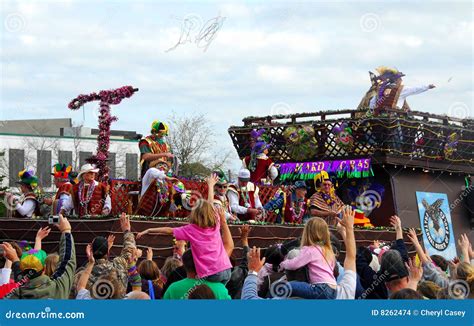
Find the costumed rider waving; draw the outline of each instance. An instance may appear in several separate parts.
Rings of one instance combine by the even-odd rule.
[[[336,225],[337,220],[336,218],[341,212],[344,205],[341,199],[337,195],[333,183],[334,178],[330,178],[329,174],[325,171],[322,171],[315,176],[314,180],[316,191],[310,198],[310,210],[311,216],[316,216],[325,219],[328,225]]]
[[[272,198],[264,207],[265,211],[273,211],[276,215],[275,223],[303,223],[309,217],[308,206],[308,200],[306,199],[307,189],[305,181],[296,181],[292,188],[291,192],[288,196],[284,189],[279,189]]]
[[[63,202],[62,210],[67,211],[74,209],[75,213],[80,217],[85,216],[109,215],[111,211],[111,199],[109,195],[110,186],[103,183],[99,183],[96,179],[97,174],[100,170],[93,165],[88,163],[82,166],[78,176],[79,183],[74,185],[72,191],[72,196]]]
[[[171,168],[171,163],[164,159],[154,161],[154,167],[150,167],[146,172],[142,179],[142,185],[139,203],[135,215],[152,216],[165,216],[171,211],[173,214],[176,210],[173,205],[174,201],[174,194],[179,193],[179,195],[185,192],[184,186],[173,187],[173,183],[178,184],[179,180],[168,176],[167,174]]]
[[[227,194],[232,212],[237,215],[238,218],[243,221],[263,219],[264,215],[263,205],[262,204],[259,197],[259,188],[250,181],[250,171],[246,169],[240,169],[238,176],[238,184],[230,184]]]

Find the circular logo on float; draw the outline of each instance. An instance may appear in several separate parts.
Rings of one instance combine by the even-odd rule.
[[[443,251],[447,249],[450,241],[450,233],[448,221],[446,215],[441,208],[441,205],[444,199],[437,199],[433,204],[429,205],[426,200],[423,200],[423,205],[425,208],[425,212],[423,220],[423,227],[428,241],[432,247],[439,251]]]

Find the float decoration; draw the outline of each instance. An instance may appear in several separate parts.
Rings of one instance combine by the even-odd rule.
[[[84,94],[79,95],[68,104],[68,108],[72,110],[77,110],[85,104],[94,101],[100,101],[99,118],[99,129],[97,153],[86,160],[89,163],[94,164],[98,169],[99,167],[98,179],[103,182],[107,181],[109,177],[108,174],[109,170],[107,164],[109,154],[110,136],[110,127],[113,122],[119,119],[115,116],[111,116],[110,105],[118,105],[125,98],[131,97],[138,89],[131,86],[124,86],[120,88],[112,90],[103,90],[98,93]]]
[[[318,143],[315,137],[315,131],[313,127],[309,126],[290,126],[285,129],[283,136],[286,142],[286,148],[289,155],[293,160],[301,161],[313,158],[317,153],[318,147]]]

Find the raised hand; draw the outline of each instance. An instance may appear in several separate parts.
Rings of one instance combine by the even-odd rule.
[[[86,254],[88,259],[88,263],[90,264],[94,264],[95,263],[95,259],[93,255],[92,244],[88,244],[86,248]]]
[[[116,237],[112,234],[110,234],[107,239],[108,247],[108,251],[110,251],[114,244],[115,238]]]
[[[255,246],[249,251],[248,256],[248,267],[249,271],[254,271],[258,273],[261,269],[265,263],[265,257],[262,259],[260,259],[260,248],[257,249]]]
[[[460,238],[458,240],[458,244],[461,250],[463,257],[463,261],[469,263],[470,263],[470,258],[469,251],[471,247],[470,241],[469,240],[466,234],[461,234]]]
[[[4,244],[0,244],[1,247],[3,247],[4,253],[4,257],[12,262],[20,261],[18,255],[16,251],[10,243],[6,242],[2,243]]]
[[[241,241],[243,246],[248,246],[248,237],[251,230],[251,229],[250,225],[246,224],[244,225],[242,225],[239,229]]]
[[[148,247],[147,249],[146,256],[146,260],[151,260],[149,261],[153,260],[153,251],[151,247]]]
[[[417,285],[418,283],[421,279],[423,274],[423,270],[421,266],[417,266],[415,259],[416,258],[411,258],[413,259],[409,259],[408,263],[405,263],[409,273],[409,287],[415,290],[416,292]]]
[[[400,218],[396,215],[395,215],[390,218],[390,224],[395,228],[396,234],[396,239],[403,239],[403,234],[401,222]]]
[[[36,238],[37,239],[42,240],[48,236],[51,230],[50,227],[44,227],[46,228],[41,228],[37,231]]]
[[[216,173],[212,173],[207,179],[206,177],[206,181],[208,185],[211,189],[211,187],[213,188],[215,184],[219,181],[219,179]]]
[[[59,214],[59,223],[57,226],[62,233],[71,233],[71,226],[67,218],[66,218],[61,214]]]
[[[131,231],[131,227],[129,218],[125,212],[124,211],[121,215],[120,219],[119,219],[121,227],[122,232],[127,232]]]
[[[394,215],[390,217],[390,223],[396,230],[400,229],[401,231],[401,222],[400,218],[396,215]]]
[[[409,239],[415,246],[420,245],[415,229],[411,228],[408,231],[407,237],[409,238]]]

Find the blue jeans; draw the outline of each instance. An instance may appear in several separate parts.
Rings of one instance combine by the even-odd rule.
[[[331,288],[328,284],[324,283],[312,284],[304,282],[295,281],[291,281],[290,283],[292,290],[291,296],[296,297],[307,299],[336,299],[336,289]]]
[[[227,284],[231,277],[231,269],[227,269],[227,270],[222,271],[212,275],[208,276],[204,278],[206,281],[213,282],[219,282],[224,284],[225,285]]]

